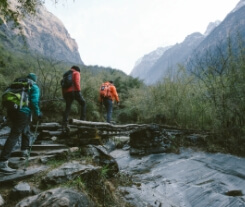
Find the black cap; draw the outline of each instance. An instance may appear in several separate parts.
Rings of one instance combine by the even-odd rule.
[[[77,66],[72,66],[71,69],[75,69],[76,71],[80,72],[80,68]]]

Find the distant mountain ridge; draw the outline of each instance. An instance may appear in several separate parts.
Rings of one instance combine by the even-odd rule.
[[[161,47],[154,51],[148,54],[147,54],[142,58],[137,61],[134,67],[134,69],[131,73],[131,74],[129,75],[138,77],[140,79],[144,80],[146,77],[149,71],[149,70],[157,61],[163,54],[166,51],[170,48],[172,47],[170,46],[167,47]]]
[[[146,84],[150,85],[162,80],[166,75],[176,74],[178,68],[178,64],[186,65],[188,60],[193,59],[195,54],[198,53],[200,54],[205,51],[214,47],[221,42],[227,41],[227,36],[235,37],[238,31],[245,40],[245,0],[241,0],[237,5],[226,17],[222,22],[218,21],[209,24],[204,35],[197,32],[187,36],[182,43],[176,44],[169,48],[156,60],[150,64],[145,64],[147,55],[142,58],[140,63],[138,63],[137,67],[135,66],[130,74],[131,76],[136,77],[143,80]],[[148,54],[154,54],[154,50],[153,52]]]
[[[45,8],[44,6],[40,6],[37,10],[36,16],[26,16],[23,20],[19,21],[22,28],[22,32],[25,38],[28,48],[29,52],[33,54],[41,55],[48,58],[59,61],[72,63],[83,64],[83,62],[78,51],[78,47],[76,41],[72,39],[66,28],[64,26],[62,22]],[[18,29],[13,29],[11,23],[9,23],[0,25],[1,36],[6,36],[0,40],[7,48],[12,49],[16,46],[17,50],[20,52],[25,52],[25,48],[21,51],[21,44],[24,48],[23,40],[20,36],[16,36],[19,31]],[[16,4],[16,0],[11,0],[11,4],[14,5]]]

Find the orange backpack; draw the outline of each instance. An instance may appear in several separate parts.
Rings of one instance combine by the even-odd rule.
[[[111,84],[107,82],[108,83],[103,83],[100,88],[100,97],[102,98],[111,97],[111,93],[110,88]]]

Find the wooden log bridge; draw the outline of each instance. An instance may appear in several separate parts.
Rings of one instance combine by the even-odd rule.
[[[103,122],[99,122],[83,121],[75,119],[71,119],[68,124],[69,132],[65,132],[61,124],[53,122],[54,123],[41,123],[38,127],[39,136],[38,137],[38,141],[43,140],[51,140],[70,145],[71,146],[78,146],[74,144],[80,143],[80,145],[93,144],[101,144],[103,139],[109,138],[111,136],[129,136],[129,134],[137,130],[142,129],[150,125],[145,124],[136,124],[116,125],[108,123]],[[33,126],[34,128],[37,126]]]
[[[140,124],[142,125],[136,124],[118,125],[116,125],[104,122],[96,122],[84,121],[73,119],[72,119],[68,122],[72,125],[74,125],[78,127],[79,128],[85,129],[87,128],[92,129],[90,128],[95,128],[100,131],[100,134],[115,134],[113,133],[127,135],[138,129],[144,128],[149,125],[145,124]]]

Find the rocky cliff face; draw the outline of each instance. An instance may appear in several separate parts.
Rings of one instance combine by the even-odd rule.
[[[183,42],[167,48],[165,50],[160,56],[156,56],[154,51],[143,57],[140,63],[136,66],[134,68],[131,73],[132,77],[137,77],[143,80],[146,84],[150,85],[155,83],[163,78],[164,76],[169,75],[175,74],[177,70],[179,64],[183,63],[185,60],[203,39],[204,39],[204,35],[202,35],[202,34],[197,32],[187,36]],[[155,55],[153,59],[153,57],[150,58],[155,60],[150,62],[152,64],[148,64],[149,58],[147,57]]]
[[[209,23],[209,24],[204,34],[206,36],[210,34],[221,22],[222,21],[217,20],[217,21]]]
[[[22,32],[25,37],[25,40],[29,49],[33,53],[38,54],[55,60],[72,63],[83,64],[78,51],[78,47],[76,41],[72,39],[70,35],[66,29],[61,21],[51,13],[47,11],[47,10],[44,6],[40,6],[37,10],[36,16],[26,16],[23,20],[19,21],[22,28]],[[17,29],[13,30],[10,23],[1,25],[0,30],[8,37],[5,39],[16,39],[16,35],[21,32]],[[23,45],[23,38],[18,38],[18,44]],[[11,48],[13,43],[9,44],[5,43],[5,45]],[[14,5],[15,0],[12,0]],[[3,41],[3,39],[0,40]]]
[[[194,33],[186,37],[182,43],[174,45],[163,53],[151,66],[147,68],[147,72],[145,75],[145,63],[144,65],[145,56],[142,58],[141,63],[137,65],[137,71],[134,67],[131,74],[134,77],[142,77],[142,73],[144,75],[143,79],[146,84],[150,85],[162,80],[165,76],[171,76],[176,74],[178,68],[178,64],[186,65],[189,60],[195,61],[196,54],[201,55],[205,51],[215,49],[216,45],[226,41],[228,37],[236,38],[238,33],[242,39],[245,39],[245,30],[243,29],[245,25],[245,0],[241,0],[238,4],[235,9],[232,10],[222,22],[217,21],[209,24],[206,31],[203,35],[199,33]]]
[[[154,51],[148,54],[147,54],[143,57],[138,60],[135,65],[130,75],[134,77],[138,77],[139,79],[144,80],[147,78],[147,74],[148,74],[151,68],[163,54],[166,51],[170,48],[172,47],[170,46],[166,47],[162,47],[158,48]]]
[[[241,40],[245,40],[245,29],[244,31],[245,24],[245,0],[242,0],[238,5],[232,12],[227,15],[223,22],[220,23],[218,27],[217,27],[200,43],[196,49],[196,53],[199,53],[199,55],[206,51],[214,49],[218,46],[222,48],[223,47],[227,44],[228,37],[229,38],[230,38],[232,42],[237,39],[238,35],[240,36]],[[241,4],[241,2],[244,2],[244,4]]]
[[[178,64],[180,64],[184,63],[186,59],[192,52],[196,47],[204,38],[202,34],[197,32],[187,36],[183,42],[179,44],[177,44],[165,52],[163,56],[161,56],[158,60],[153,66],[148,74],[148,78],[145,82],[147,83],[145,84],[153,84],[157,82],[158,81],[162,80],[163,77],[170,76],[170,77],[175,76],[173,75],[177,73],[178,68]]]

